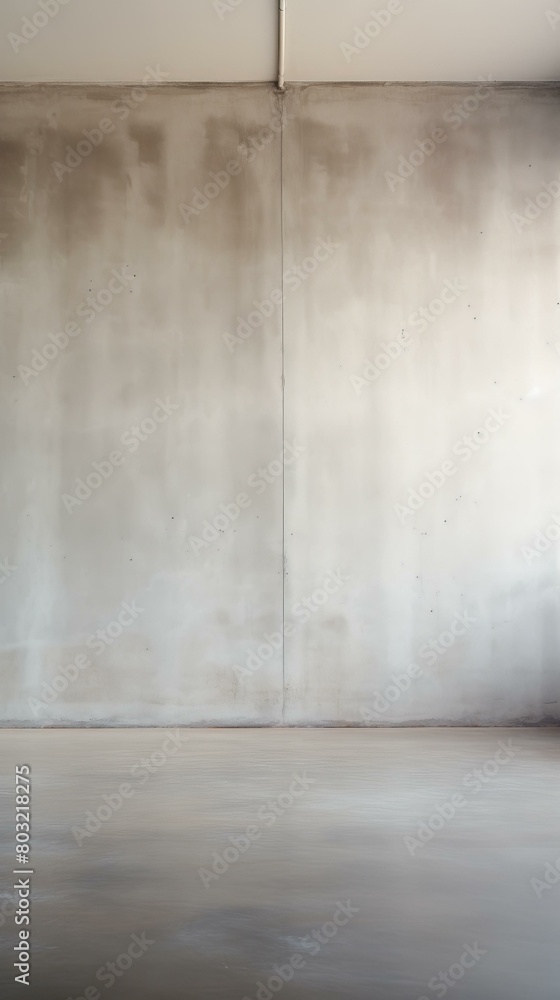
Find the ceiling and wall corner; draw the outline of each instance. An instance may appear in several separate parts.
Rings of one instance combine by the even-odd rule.
[[[159,65],[164,79],[173,82],[271,82],[277,79],[278,0],[31,0],[3,0],[0,10],[0,82],[134,83],[143,80],[148,66]],[[560,62],[560,0],[406,0],[287,0],[287,82],[397,81],[473,81],[481,78],[499,81],[549,81],[557,79]]]

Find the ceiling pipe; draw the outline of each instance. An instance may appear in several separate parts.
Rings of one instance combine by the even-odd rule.
[[[278,91],[285,92],[285,47],[286,29],[286,0],[278,0],[278,12],[279,16],[278,25]]]

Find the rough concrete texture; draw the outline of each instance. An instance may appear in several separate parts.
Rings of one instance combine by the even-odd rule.
[[[556,730],[313,730],[177,731],[178,745],[162,730],[1,732],[2,790],[7,803],[13,800],[13,765],[25,762],[31,767],[33,823],[31,879],[33,966],[29,997],[46,1000],[96,996],[87,989],[138,1000],[257,1000],[269,1000],[266,983],[296,956],[302,957],[281,995],[298,1000],[411,1000],[455,994],[465,1000],[552,1000],[558,993],[559,858],[558,739]],[[22,986],[13,982],[14,893],[0,900],[2,997],[8,1000],[22,995]],[[11,805],[0,814],[3,870],[12,870],[14,825]],[[131,939],[134,934],[151,942],[141,956]],[[117,789],[125,783],[132,792],[118,805]],[[357,912],[341,916],[339,902]],[[125,954],[132,943],[136,956],[131,963]],[[415,847],[420,827],[425,843]]]
[[[165,90],[161,92],[33,88],[1,94],[3,310],[4,506],[2,556],[18,567],[1,587],[5,610],[2,657],[4,719],[164,723],[168,721],[277,722],[282,698],[281,652],[276,652],[250,684],[240,687],[232,667],[252,638],[272,628],[282,604],[282,487],[278,477],[260,494],[247,479],[282,452],[280,310],[265,319],[248,351],[230,352],[223,338],[260,290],[278,285],[281,273],[278,139],[251,160],[238,149],[274,117],[274,96],[270,88]],[[242,170],[197,216],[179,212],[181,203],[192,206],[194,192],[236,157]],[[80,506],[62,502],[64,493],[76,497],[76,480],[95,472],[93,463],[108,462],[115,449],[125,458]],[[82,330],[36,375],[20,374],[47,341],[72,321]],[[74,169],[55,176],[52,162],[62,162],[104,120],[114,128]],[[41,684],[52,681],[78,655],[87,655],[90,662],[45,709],[28,700],[51,697]],[[140,437],[123,437],[169,398],[175,410]],[[219,510],[243,491],[251,502],[233,523]],[[200,548],[188,542],[221,513],[227,527],[205,533],[211,541]],[[107,294],[113,271],[124,272],[124,290]],[[100,293],[104,302],[93,319],[84,302]],[[134,602],[143,610],[122,611],[122,602]]]
[[[286,609],[316,587],[325,571],[339,566],[349,580],[286,641],[286,721],[299,724],[335,720],[380,724],[416,721],[488,724],[556,718],[560,715],[558,546],[544,537],[535,552],[535,536],[552,525],[551,536],[559,537],[560,480],[557,456],[560,294],[558,244],[560,205],[556,138],[560,121],[559,89],[473,87],[310,87],[290,93],[287,107],[297,118],[297,127],[286,135],[284,159],[285,267],[302,258],[318,232],[340,243],[332,262],[285,298],[286,437],[296,435],[306,450],[286,489]],[[520,218],[536,196],[544,206],[532,222]],[[424,671],[404,676],[412,663]],[[553,195],[542,187],[553,181]]]
[[[189,724],[485,724],[557,720],[559,714],[557,546],[560,485],[556,460],[559,289],[557,149],[560,91],[554,87],[313,86],[290,89],[283,101],[284,131],[277,130],[278,98],[270,86],[138,89],[30,87],[0,90],[3,518],[2,720],[18,723]]]

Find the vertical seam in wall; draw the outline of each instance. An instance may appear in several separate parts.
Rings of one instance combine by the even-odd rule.
[[[284,215],[283,184],[284,176],[283,165],[284,143],[284,93],[279,94],[281,117],[280,140],[280,247],[281,271],[281,426],[283,455],[285,446],[285,382],[284,359]],[[282,464],[282,720],[284,724],[285,712],[285,601],[286,579],[285,514],[285,460]]]

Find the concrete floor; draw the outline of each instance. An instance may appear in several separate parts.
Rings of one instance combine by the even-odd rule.
[[[137,1000],[266,1000],[278,992],[295,1000],[415,1000],[452,993],[464,1000],[557,1000],[560,885],[545,883],[546,865],[560,858],[559,731],[554,729],[286,730],[180,730],[174,743],[163,730],[1,730],[0,755],[3,762],[1,828],[2,837],[1,982],[3,998],[22,995],[11,968],[16,929],[9,901],[14,855],[14,764],[32,766],[33,835],[32,986],[25,995],[47,1000],[110,995]],[[415,841],[422,820],[426,823],[421,847]]]

